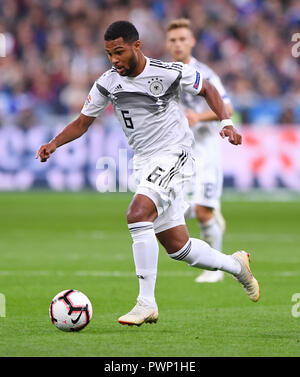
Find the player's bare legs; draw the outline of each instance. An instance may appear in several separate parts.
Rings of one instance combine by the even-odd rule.
[[[260,296],[259,286],[256,280],[251,273],[249,265],[249,254],[244,251],[239,251],[231,255],[227,255],[209,246],[209,244],[199,239],[190,238],[187,229],[185,225],[180,225],[161,232],[157,233],[157,237],[165,248],[171,258],[184,261],[191,266],[201,268],[208,270],[221,270],[232,274],[243,286],[249,298],[253,301],[258,301]]]
[[[223,237],[224,229],[225,225],[225,221],[221,222],[217,216],[216,209],[202,205],[196,204],[195,207],[195,214],[199,224],[201,232],[201,238],[206,242],[212,247],[217,250],[222,251]],[[195,280],[195,281],[199,283],[210,282],[215,282],[222,281],[224,277],[224,273],[220,270],[214,271],[210,271],[206,270],[199,275]],[[220,218],[223,215],[219,214]]]
[[[208,270],[220,270],[228,272],[234,275],[239,274],[240,270],[239,264],[229,255],[224,254],[213,248],[207,243],[199,239],[190,238],[186,225],[180,225],[156,234],[160,242],[164,247],[169,255],[173,259],[186,261],[191,266],[202,268]]]
[[[141,194],[136,194],[133,198],[128,208],[127,215],[127,223],[130,224],[140,221],[149,221],[153,222],[156,218],[158,214],[157,213],[156,207],[154,203],[150,198],[146,196]]]
[[[198,220],[201,224],[204,224],[211,220],[214,217],[213,208],[208,207],[200,205],[196,204],[198,205],[195,205],[195,210],[196,216]]]
[[[122,324],[133,325],[140,325],[144,323],[149,323],[156,322],[158,318],[158,311],[154,293],[156,280],[158,257],[159,248],[153,227],[153,222],[157,217],[157,211],[154,202],[148,197],[137,193],[133,198],[127,212],[127,217],[128,227],[133,240],[133,254],[136,270],[136,274],[139,279],[139,293],[136,306],[130,312],[120,317],[118,321]]]
[[[209,270],[221,270],[230,273],[240,281],[251,300],[256,301],[259,299],[259,290],[257,282],[254,278],[249,268],[248,254],[244,252],[238,252],[232,255],[227,255],[209,246],[209,244],[199,239],[190,238],[186,225],[180,225],[170,228],[155,235],[153,227],[153,222],[158,216],[155,204],[151,199],[144,195],[138,194],[134,196],[127,213],[128,226],[133,240],[133,253],[136,271],[139,281],[139,295],[135,307],[128,313],[120,317],[118,321],[122,324],[135,325],[140,325],[144,323],[150,323],[158,321],[158,311],[154,295],[157,271],[158,253],[159,249],[156,237],[164,247],[171,258],[184,261],[191,266]]]
[[[186,225],[179,225],[175,227],[174,227],[162,232],[156,234],[157,237],[159,241],[165,249],[169,255],[175,253],[183,247],[189,240],[190,239],[188,231]]]

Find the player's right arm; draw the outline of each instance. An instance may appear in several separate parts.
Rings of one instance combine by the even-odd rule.
[[[102,85],[106,84],[105,74],[104,74],[96,81],[91,89],[89,94],[78,118],[65,127],[62,132],[55,137],[47,144],[41,146],[36,154],[36,158],[40,157],[40,162],[46,162],[52,154],[57,148],[82,136],[88,129],[95,119],[96,117],[100,116],[107,106],[109,102],[109,98],[106,90]]]
[[[78,138],[84,134],[92,123],[96,117],[87,116],[81,113],[78,118],[65,127],[62,132],[55,137],[48,143],[41,146],[38,151],[35,157],[37,159],[39,156],[41,162],[46,162],[54,151],[59,147]]]

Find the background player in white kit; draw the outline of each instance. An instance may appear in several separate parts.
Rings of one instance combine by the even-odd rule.
[[[253,302],[260,298],[259,287],[249,268],[249,254],[241,250],[231,255],[223,254],[212,248],[202,240],[190,238],[185,223],[182,191],[183,183],[193,174],[193,161],[190,152],[194,140],[186,118],[179,105],[179,88],[192,94],[205,96],[206,100],[224,125],[220,133],[223,138],[228,137],[229,142],[235,145],[241,144],[241,137],[232,126],[222,99],[214,87],[202,78],[201,73],[190,67],[181,63],[165,63],[145,57],[141,52],[138,31],[129,21],[118,21],[109,26],[105,34],[105,48],[113,67],[105,73],[95,82],[79,117],[47,144],[41,146],[35,157],[40,157],[41,162],[45,162],[58,147],[79,137],[86,132],[96,117],[100,115],[107,106],[111,102],[127,136],[129,144],[134,149],[134,167],[138,183],[137,189],[128,209],[127,222],[133,241],[133,254],[136,271],[139,281],[139,294],[137,303],[131,311],[118,319],[120,324],[139,325],[158,321],[158,310],[154,294],[155,288],[159,247],[156,236],[173,260],[181,260],[195,267],[209,269],[220,269],[232,274],[242,285],[246,293]]]
[[[209,107],[204,99],[199,96],[193,96],[186,92],[182,92],[181,100],[186,109],[186,115],[195,138],[194,155],[196,162],[195,174],[192,180],[186,185],[186,197],[190,205],[189,209],[186,212],[186,218],[196,217],[200,226],[201,232],[201,238],[208,243],[214,248],[220,251],[222,250],[223,233],[225,229],[225,222],[220,210],[220,203],[223,181],[220,138],[218,130],[218,117]],[[206,65],[195,59],[192,55],[192,50],[196,43],[191,27],[190,20],[182,18],[171,21],[167,26],[166,46],[173,60],[182,62],[198,70],[202,73],[204,79],[208,80],[218,91],[226,105],[227,111],[230,116],[233,112],[233,108],[220,79],[215,72]],[[220,270],[214,271],[206,270],[196,278],[195,282],[215,282],[223,280],[224,272]]]

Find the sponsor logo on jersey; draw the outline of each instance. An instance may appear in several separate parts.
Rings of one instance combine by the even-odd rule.
[[[196,79],[193,87],[196,89],[197,89],[199,88],[200,78],[201,77],[199,72],[197,70],[196,72]]]
[[[163,89],[162,79],[155,78],[152,78],[150,82],[149,80],[148,83],[150,83],[149,89],[152,94],[156,96],[161,94],[162,93],[164,88]]]
[[[116,92],[124,89],[122,88],[121,84],[119,84],[114,88],[114,92]]]

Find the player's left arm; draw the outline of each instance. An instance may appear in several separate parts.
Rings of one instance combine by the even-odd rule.
[[[201,122],[207,122],[219,120],[218,116],[210,109],[200,112],[196,112],[191,109],[188,108],[186,111],[186,116],[189,122],[189,126],[192,127],[198,123]],[[231,116],[234,112],[232,104],[230,102],[225,104],[227,111],[228,115]]]
[[[238,145],[242,143],[242,137],[233,126],[230,116],[227,110],[226,105],[223,100],[216,88],[207,80],[203,80],[201,89],[198,95],[204,97],[207,103],[211,109],[217,116],[223,126],[222,130],[219,132],[222,138],[228,137],[229,142],[235,145]]]

